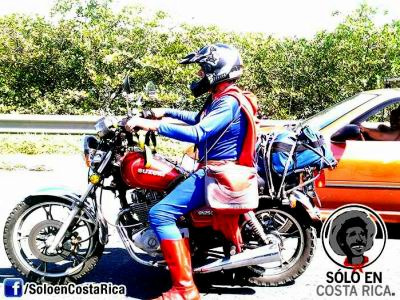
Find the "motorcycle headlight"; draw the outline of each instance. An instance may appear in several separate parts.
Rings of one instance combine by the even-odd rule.
[[[93,168],[100,164],[102,161],[104,157],[107,152],[94,149],[89,149],[88,154],[85,154],[85,162],[87,167]]]
[[[111,132],[112,132],[115,127],[117,127],[114,125],[118,123],[118,120],[114,117],[104,117],[97,121],[96,125],[95,123],[95,128],[98,136],[102,138],[103,137],[107,135]]]

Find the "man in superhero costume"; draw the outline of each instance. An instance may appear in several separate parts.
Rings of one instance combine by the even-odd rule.
[[[186,56],[180,63],[185,64],[197,63],[201,66],[198,74],[202,79],[189,85],[194,96],[198,97],[206,93],[210,93],[201,113],[184,111],[173,109],[153,109],[155,118],[159,119],[165,116],[183,121],[187,126],[140,118],[131,118],[126,125],[127,130],[138,128],[155,131],[164,136],[182,141],[196,144],[199,151],[199,158],[205,157],[206,148],[214,146],[207,154],[207,162],[213,162],[236,161],[237,163],[254,167],[256,134],[255,119],[257,108],[255,96],[248,93],[244,94],[235,84],[236,80],[242,75],[243,70],[242,61],[237,50],[231,46],[223,44],[212,44],[204,47]],[[152,227],[160,241],[161,249],[170,271],[172,280],[172,288],[158,299],[200,299],[199,293],[192,279],[191,258],[188,240],[183,238],[176,224],[177,219],[193,210],[205,205],[205,185],[204,180],[205,172],[204,168],[199,168],[149,211],[149,220]],[[240,233],[237,222],[238,218],[230,218],[222,215],[212,221],[214,229],[219,230],[238,247],[241,241]],[[220,137],[222,133],[233,120],[227,131]],[[226,220],[234,222],[227,225]]]

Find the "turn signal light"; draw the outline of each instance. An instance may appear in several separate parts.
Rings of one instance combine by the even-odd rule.
[[[321,170],[319,176],[316,180],[315,183],[317,188],[324,188],[325,186],[325,174],[324,170]]]
[[[292,209],[296,207],[297,203],[297,201],[295,197],[290,197],[289,202],[289,204]]]
[[[101,178],[100,175],[93,173],[95,174],[90,175],[89,180],[92,184],[95,184],[99,183]]]
[[[87,167],[90,167],[91,166],[91,162],[89,156],[89,154],[85,154],[84,157],[85,163]]]

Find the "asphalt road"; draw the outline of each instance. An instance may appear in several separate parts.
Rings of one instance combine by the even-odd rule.
[[[400,299],[400,240],[395,232],[399,227],[389,228],[390,236],[395,238],[389,239],[382,255],[377,262],[369,267],[366,271],[382,272],[382,289],[376,284],[370,284],[371,288],[370,296],[361,297],[360,288],[360,283],[355,285],[358,291],[357,295],[345,296],[345,283],[333,285],[341,291],[341,296],[318,295],[317,291],[318,285],[320,292],[330,293],[327,281],[327,272],[338,272],[338,266],[331,262],[324,252],[319,240],[317,250],[312,262],[306,272],[290,285],[278,287],[256,287],[248,285],[242,286],[228,275],[220,274],[204,275],[198,278],[198,285],[203,299],[332,299]],[[69,186],[78,191],[85,190],[86,173],[81,156],[40,156],[36,157],[14,156],[0,156],[0,162],[13,163],[35,169],[37,165],[42,165],[51,170],[41,172],[24,170],[18,171],[8,171],[0,170],[0,183],[1,199],[0,217],[1,241],[5,221],[8,215],[15,205],[26,195],[38,188],[48,186]],[[110,241],[98,265],[89,275],[84,278],[84,282],[109,282],[126,285],[128,297],[136,299],[147,299],[158,296],[161,292],[167,290],[170,284],[168,271],[142,266],[133,261],[125,250],[116,231],[112,227]],[[0,283],[4,278],[18,277],[18,273],[11,267],[4,250],[3,243],[0,243]],[[117,201],[111,198],[107,198],[106,217],[111,221],[118,208]],[[379,296],[375,293],[382,294],[386,284],[392,293]],[[31,297],[32,299],[50,299],[55,298],[50,296]],[[62,299],[77,299],[81,297],[66,297]],[[117,299],[113,295],[102,299]],[[94,297],[82,297],[82,299],[90,299]],[[0,292],[0,298],[4,295]]]

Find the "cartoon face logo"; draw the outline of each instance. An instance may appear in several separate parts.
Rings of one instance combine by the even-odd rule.
[[[336,210],[326,221],[322,229],[322,240],[325,251],[332,261],[341,266],[347,268],[351,268],[355,271],[362,271],[362,268],[373,263],[381,254],[385,245],[387,236],[387,231],[384,223],[378,214],[368,207],[360,205],[347,205]],[[375,241],[379,241],[375,247]],[[379,236],[378,240],[375,239]]]

